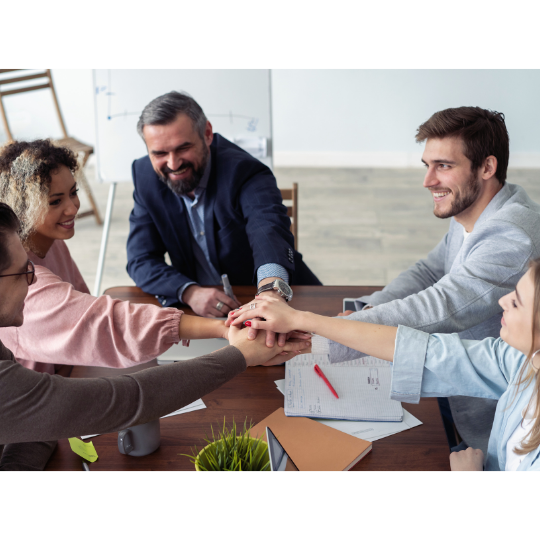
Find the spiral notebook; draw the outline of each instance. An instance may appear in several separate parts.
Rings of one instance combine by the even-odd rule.
[[[285,386],[285,415],[342,420],[386,422],[401,422],[403,418],[403,410],[400,402],[390,399],[391,377],[391,363],[372,357],[365,357],[331,365],[327,355],[304,354],[296,357],[286,363]],[[315,363],[320,367],[340,398],[333,395],[326,384],[316,373],[314,369]]]

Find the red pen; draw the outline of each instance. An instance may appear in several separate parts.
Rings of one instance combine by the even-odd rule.
[[[322,378],[325,383],[329,388],[335,397],[339,399],[339,397],[337,393],[328,380],[320,368],[316,363],[314,367],[315,372]]]

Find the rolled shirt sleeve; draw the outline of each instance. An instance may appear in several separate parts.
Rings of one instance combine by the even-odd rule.
[[[420,399],[426,353],[430,335],[424,332],[419,331],[403,326],[399,326],[395,342],[395,351],[392,372],[391,399],[403,402],[412,403],[418,403]]]
[[[430,334],[399,325],[396,340],[391,391],[391,398],[408,403],[418,403],[421,397],[446,397],[460,395],[498,400],[517,376],[526,356],[510,346],[501,339],[489,338],[479,341],[460,339],[457,334]]]

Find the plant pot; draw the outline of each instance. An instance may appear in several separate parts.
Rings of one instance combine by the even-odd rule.
[[[205,452],[209,450],[216,445],[220,445],[222,441],[216,441],[205,446],[198,454],[195,459],[195,471],[204,471],[199,467],[199,463],[200,464],[204,465],[205,461]],[[260,441],[255,455],[258,457],[259,456],[266,454],[266,458],[263,457],[261,465],[263,466],[269,463],[268,446],[265,441]],[[237,438],[238,439],[242,438],[239,435]]]

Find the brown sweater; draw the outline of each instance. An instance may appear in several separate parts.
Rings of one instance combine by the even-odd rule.
[[[0,470],[31,469],[43,469],[57,443],[37,443],[33,441],[47,441],[83,435],[87,433],[104,433],[118,431],[127,427],[144,423],[169,413],[189,404],[214,390],[246,369],[246,362],[241,352],[233,346],[228,346],[214,353],[190,360],[148,369],[132,374],[108,378],[68,379],[60,376],[36,372],[25,368],[15,361],[12,353],[0,341],[0,451],[5,444]]]

